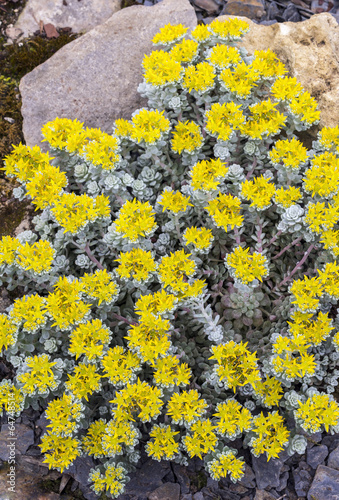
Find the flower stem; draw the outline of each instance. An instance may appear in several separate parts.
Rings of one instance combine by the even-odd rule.
[[[288,245],[281,250],[277,255],[272,258],[272,260],[276,260],[278,258],[282,255],[293,246],[297,244],[301,241],[302,237],[299,237],[293,241]],[[270,241],[268,245],[271,243]]]
[[[90,249],[89,245],[87,242],[85,249],[85,251],[88,256],[92,262],[96,264],[98,268],[102,270],[105,269],[102,265],[95,257],[92,253]]]
[[[303,257],[297,264],[290,274],[284,278],[284,280],[275,287],[274,290],[276,290],[280,288],[285,285],[288,281],[290,281],[293,275],[300,269],[307,259],[310,253],[311,253],[315,246],[315,244],[311,244],[307,251],[305,253]]]

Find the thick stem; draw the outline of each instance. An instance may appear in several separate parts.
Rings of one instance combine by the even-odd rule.
[[[87,242],[85,249],[85,251],[88,256],[92,262],[96,264],[99,269],[103,270],[105,269],[101,264],[95,257],[92,253],[90,249],[89,245]]]
[[[253,162],[252,164],[252,168],[248,173],[246,177],[246,180],[250,180],[249,179],[254,172],[255,169],[257,165],[257,158],[255,157]]]
[[[291,248],[293,246],[297,244],[301,241],[302,237],[299,237],[293,241],[288,245],[281,250],[277,255],[272,258],[272,260],[276,260],[278,258]]]
[[[241,244],[240,235],[237,227],[235,225],[234,230],[234,232],[236,243],[239,247]]]
[[[273,244],[282,233],[282,230],[279,230],[275,235],[265,246],[265,248],[268,247]]]
[[[299,261],[295,267],[288,276],[284,278],[284,280],[275,287],[274,290],[276,290],[280,288],[286,284],[299,269],[300,269],[307,259],[310,253],[311,253],[315,246],[315,244],[312,244],[308,249],[301,260]]]
[[[120,321],[122,321],[130,325],[137,325],[138,323],[132,320],[122,316],[115,313],[111,313],[113,317]]]

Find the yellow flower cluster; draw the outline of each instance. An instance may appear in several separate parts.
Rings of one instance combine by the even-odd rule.
[[[245,123],[240,126],[241,134],[253,139],[262,139],[271,135],[275,135],[280,132],[286,121],[287,117],[276,109],[278,103],[273,103],[269,98],[265,101],[262,101],[253,105],[249,106],[251,114]]]
[[[305,177],[303,178],[304,184],[304,188],[307,192],[311,193],[312,197],[317,196],[324,198],[330,198],[339,191],[339,157],[338,159],[334,153],[326,152],[311,159],[311,167],[305,173]]]
[[[19,145],[13,147],[13,149],[9,155],[5,157],[5,167],[1,168],[0,169],[5,171],[8,177],[17,177],[18,180],[23,183],[31,180],[35,176],[37,172],[42,171],[47,167],[50,166],[50,161],[54,158],[49,156],[49,152],[43,154],[38,146],[29,147],[20,143]]]
[[[289,101],[300,94],[304,90],[300,83],[298,83],[296,78],[286,77],[278,78],[271,87],[271,92],[274,98],[279,101]]]
[[[173,394],[168,402],[167,415],[171,417],[173,422],[176,423],[183,424],[189,427],[201,417],[205,413],[208,406],[204,399],[201,399],[197,390],[191,390]]]
[[[114,457],[123,453],[123,448],[132,447],[138,442],[139,432],[131,422],[118,422],[113,419],[108,424],[102,437],[102,446],[106,456]]]
[[[111,304],[117,297],[119,292],[119,288],[117,284],[113,279],[113,275],[107,272],[105,268],[102,270],[98,270],[94,273],[90,274],[85,273],[83,277],[79,280],[82,286],[82,291],[83,295],[87,296],[91,299],[97,300],[99,307],[102,303],[107,304]]]
[[[188,434],[183,438],[183,443],[186,450],[190,458],[197,456],[202,460],[202,455],[211,452],[217,446],[218,439],[214,431],[215,427],[209,419],[204,419],[202,420],[197,420],[190,426]]]
[[[247,180],[241,184],[241,188],[240,195],[243,198],[252,202],[250,206],[255,208],[259,210],[264,210],[270,207],[272,198],[275,193],[275,186],[270,181],[270,179],[266,179],[263,175],[259,177],[255,177],[252,181]]]
[[[149,434],[151,439],[147,443],[145,449],[148,455],[149,456],[159,461],[163,459],[166,460],[171,460],[178,454],[180,443],[175,441],[175,436],[180,433],[173,431],[170,425],[159,424],[161,425],[154,425],[151,430]]]
[[[290,100],[289,107],[292,114],[300,120],[310,125],[318,123],[320,118],[320,112],[317,108],[317,103],[315,99],[311,96],[309,92],[305,91],[297,96]]]
[[[184,70],[180,63],[173,58],[169,53],[162,50],[157,51],[153,51],[149,56],[145,56],[143,61],[144,77],[146,82],[156,87],[164,87],[179,82],[182,78]]]
[[[318,133],[318,138],[319,142],[324,149],[329,150],[334,149],[334,151],[338,153],[339,151],[339,127],[337,126],[335,127],[323,127]]]
[[[4,314],[0,314],[0,352],[1,354],[4,347],[5,351],[8,347],[15,344],[17,339],[18,328],[16,324],[9,318]]]
[[[272,163],[279,167],[283,167],[288,170],[297,171],[302,164],[306,162],[308,156],[307,154],[307,150],[300,141],[294,137],[289,140],[282,140],[276,141],[274,146],[269,153],[270,158]]]
[[[137,301],[135,305],[135,313],[141,316],[146,313],[151,313],[156,316],[165,314],[172,311],[175,307],[178,299],[175,295],[167,293],[164,289],[159,291],[152,294],[142,295]]]
[[[252,423],[252,416],[250,411],[242,406],[239,402],[234,399],[230,399],[225,402],[219,403],[216,408],[216,413],[212,415],[216,418],[216,432],[222,436],[225,436],[229,439],[233,439],[237,437],[245,431],[250,430]]]
[[[237,482],[244,474],[245,462],[235,457],[236,450],[232,450],[226,447],[225,447],[222,453],[217,453],[214,459],[207,463],[207,469],[211,476],[214,480],[218,481],[222,478],[225,478],[228,473],[232,482]]]
[[[337,428],[339,421],[339,406],[337,402],[333,400],[333,398],[327,394],[315,394],[303,402],[299,402],[299,407],[294,413],[296,419],[304,430],[312,434],[323,430],[323,427],[328,433],[331,427]]]
[[[26,358],[26,364],[29,369],[28,371],[22,374],[18,375],[17,380],[22,384],[21,389],[23,393],[31,395],[36,394],[45,394],[54,389],[58,386],[58,382],[52,369],[57,363],[49,360],[49,357],[46,353],[32,357]]]
[[[193,90],[197,92],[198,94],[202,94],[210,90],[214,87],[216,74],[213,66],[207,62],[200,62],[196,66],[192,65],[187,67],[184,73],[182,84],[183,88],[190,92]]]
[[[241,60],[241,57],[239,51],[236,47],[233,47],[221,44],[216,44],[211,50],[209,54],[206,59],[216,68],[220,70],[239,64]]]
[[[170,127],[170,121],[164,116],[164,112],[160,112],[157,110],[152,111],[145,109],[141,109],[138,113],[134,115],[131,121],[131,127],[129,135],[132,140],[139,143],[143,142],[149,144],[155,143],[162,138],[165,133],[169,131]]]
[[[191,154],[196,153],[201,147],[203,143],[203,137],[201,133],[199,125],[192,121],[187,121],[185,122],[178,122],[174,129],[172,141],[172,150],[180,154],[184,152]]]
[[[203,160],[198,162],[194,165],[190,171],[191,181],[191,185],[194,190],[198,190],[209,191],[217,189],[219,185],[221,180],[225,178],[229,169],[224,162],[219,159],[215,159]]]
[[[248,65],[244,62],[241,62],[233,68],[228,67],[224,69],[219,76],[219,80],[223,88],[234,95],[236,97],[243,99],[248,97],[257,85],[256,83],[259,79],[259,75],[252,66]]]
[[[266,418],[263,413],[253,419],[253,426],[252,430],[258,437],[252,439],[250,442],[253,452],[257,456],[266,453],[268,462],[272,458],[277,458],[285,445],[288,444],[289,432],[283,423],[283,417],[277,412],[270,412]]]
[[[154,260],[150,251],[146,251],[139,248],[136,248],[128,252],[120,252],[120,258],[115,261],[120,263],[118,267],[115,271],[119,277],[126,280],[131,279],[135,281],[140,282],[146,281],[150,278],[151,274],[155,272],[157,266]]]
[[[241,105],[237,105],[233,102],[223,104],[217,103],[212,104],[211,109],[205,113],[206,119],[206,131],[211,135],[222,141],[227,141],[232,135],[233,131],[239,129],[245,121],[245,117],[241,109]]]
[[[54,258],[56,253],[52,246],[48,241],[44,240],[40,240],[31,245],[27,242],[19,247],[17,251],[17,255],[16,262],[18,266],[26,271],[31,271],[36,274],[44,274],[48,273],[51,269]]]
[[[20,389],[16,388],[14,384],[9,379],[5,379],[0,382],[0,415],[3,416],[3,408],[7,414],[11,414],[13,416],[19,416],[24,408],[25,395]]]
[[[225,259],[225,264],[233,278],[245,284],[249,284],[256,280],[262,281],[263,277],[268,276],[268,263],[266,257],[260,253],[254,251],[252,255],[249,254],[249,248],[236,247],[233,252],[228,254]]]
[[[175,192],[170,190],[165,190],[161,195],[161,197],[158,203],[163,206],[163,212],[166,210],[172,212],[176,215],[185,212],[189,206],[193,206],[190,202],[190,196],[185,196],[179,191]]]
[[[274,52],[270,49],[265,50],[255,50],[254,54],[255,57],[251,65],[254,70],[259,74],[261,81],[269,80],[277,78],[281,78],[287,71],[284,65],[278,58]]]
[[[178,41],[184,37],[188,29],[181,24],[175,25],[171,25],[170,23],[159,29],[161,30],[156,34],[152,40],[153,44],[168,45]]]
[[[225,194],[219,193],[217,197],[212,200],[207,203],[209,204],[205,208],[209,214],[212,218],[217,227],[221,227],[227,232],[229,228],[233,229],[236,227],[241,227],[243,223],[243,217],[240,213],[241,207],[241,200],[238,198],[230,194]]]
[[[98,495],[106,492],[110,494],[114,499],[124,492],[125,487],[125,483],[128,478],[126,471],[121,465],[109,464],[109,462],[105,468],[105,473],[101,475],[100,470],[91,470],[90,479],[93,483],[92,488]]]
[[[281,383],[275,378],[267,376],[265,381],[257,381],[254,385],[255,396],[265,407],[272,408],[272,406],[277,406],[283,395],[283,391]]]
[[[179,292],[185,292],[189,285],[184,278],[193,276],[195,272],[195,262],[189,258],[191,254],[186,254],[184,250],[180,250],[169,255],[171,256],[164,256],[161,260],[158,266],[158,275],[160,280],[164,287],[169,287],[174,293]]]
[[[67,390],[73,394],[76,398],[80,400],[83,398],[88,402],[88,397],[92,395],[95,392],[99,391],[101,387],[100,381],[101,377],[96,371],[96,365],[84,363],[79,363],[74,369],[74,373],[68,376],[68,380],[64,383]]]
[[[249,30],[249,25],[246,21],[236,18],[231,19],[227,19],[226,21],[222,21],[218,19],[216,19],[208,25],[208,29],[217,40],[226,42],[238,40]]]
[[[41,439],[41,443],[39,446],[42,453],[46,453],[44,463],[48,464],[49,468],[60,470],[61,473],[71,465],[77,457],[81,455],[80,441],[70,436],[63,436],[56,434],[46,434]]]
[[[11,319],[18,327],[21,326],[26,332],[35,333],[40,327],[44,326],[47,320],[45,308],[45,299],[36,294],[33,294],[29,296],[24,296],[20,299],[16,299],[14,302],[13,307],[9,315]]]
[[[196,251],[202,251],[207,252],[211,246],[214,238],[213,239],[212,230],[205,228],[190,227],[186,229],[183,235],[184,240],[186,245],[192,244],[195,250]]]
[[[180,63],[191,63],[197,58],[198,54],[198,49],[199,45],[196,41],[184,39],[182,42],[175,45],[170,52],[170,54],[174,59],[176,61]]]
[[[50,433],[64,437],[73,435],[78,426],[78,422],[82,415],[83,407],[79,400],[75,399],[73,395],[63,394],[62,398],[56,399],[48,403],[46,411],[46,418],[52,422],[46,426],[52,429]]]
[[[103,325],[102,321],[98,319],[94,319],[78,326],[77,328],[70,333],[69,340],[70,342],[69,353],[77,359],[83,355],[90,361],[101,357],[104,351],[104,348],[109,344],[111,337],[111,331]]]
[[[127,339],[129,349],[136,352],[143,362],[150,362],[156,359],[160,356],[165,356],[171,344],[169,336],[170,322],[149,312],[145,312],[141,317],[140,323],[132,326],[128,332]]]
[[[155,213],[152,206],[147,202],[141,202],[134,198],[131,202],[127,200],[119,211],[118,216],[115,222],[115,231],[123,236],[123,238],[127,238],[132,242],[137,242],[140,237],[148,237],[154,232],[157,227],[154,217]]]
[[[315,312],[319,305],[319,299],[323,293],[323,289],[322,285],[320,281],[317,277],[309,278],[306,276],[302,279],[298,280],[294,280],[293,284],[290,286],[289,291],[294,297],[295,300],[291,304],[295,304],[299,311],[304,312]]]
[[[227,388],[233,389],[235,394],[237,386],[243,386],[247,384],[253,384],[260,379],[260,374],[257,365],[256,353],[251,353],[247,348],[246,350],[247,343],[235,343],[234,341],[230,341],[225,344],[221,344],[211,347],[213,354],[209,359],[215,359],[217,363],[215,371],[219,378],[223,383],[226,389]]]
[[[294,380],[299,377],[300,378],[306,375],[310,376],[314,374],[316,366],[316,362],[314,360],[314,355],[308,354],[308,350],[311,346],[307,338],[300,335],[293,335],[292,337],[279,335],[278,337],[273,345],[273,350],[275,354],[271,359],[273,369],[276,375],[281,376],[289,380]]]
[[[306,212],[304,220],[306,224],[312,232],[318,233],[318,234],[325,230],[333,229],[333,228],[339,220],[339,204],[329,205],[327,207],[325,202],[318,202],[316,203],[309,203],[307,206]]]
[[[282,186],[281,188],[276,190],[274,196],[274,201],[279,207],[283,208],[287,208],[291,206],[302,199],[302,194],[299,188],[298,188],[294,186],[289,186],[289,187],[285,189]]]
[[[102,358],[101,363],[104,370],[104,376],[108,377],[112,384],[117,387],[123,386],[134,381],[136,377],[136,372],[140,370],[140,360],[138,356],[130,351],[125,351],[123,347],[119,346],[116,346],[108,350],[106,355]]]
[[[187,364],[185,363],[180,364],[180,363],[177,357],[169,355],[163,358],[159,358],[155,361],[152,361],[151,364],[154,369],[154,373],[153,375],[155,382],[159,387],[163,387],[167,388],[173,386],[187,385],[189,383],[191,375],[191,371]]]

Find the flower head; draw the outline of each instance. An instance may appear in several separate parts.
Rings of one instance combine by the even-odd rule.
[[[123,238],[128,238],[130,241],[135,242],[141,237],[149,237],[155,230],[157,226],[154,216],[153,207],[147,202],[141,202],[134,198],[131,202],[127,200],[120,210],[116,221],[115,222],[115,231],[122,234]]]
[[[217,226],[223,228],[226,232],[230,226],[232,230],[236,227],[241,227],[243,223],[243,217],[241,214],[241,200],[238,198],[229,194],[225,194],[219,193],[217,197],[212,200],[207,203],[209,204],[205,208]]]
[[[168,211],[172,212],[176,215],[181,212],[185,212],[189,206],[194,206],[189,202],[190,198],[184,195],[179,191],[175,192],[170,190],[165,190],[161,195],[161,199],[157,202],[163,206],[163,211],[167,210]]]
[[[127,252],[121,252],[119,258],[115,262],[119,262],[119,266],[115,270],[119,277],[123,279],[130,279],[134,280],[138,282],[147,281],[152,273],[155,272],[157,266],[154,260],[150,251],[146,251],[139,248],[137,248]]]
[[[203,137],[201,133],[200,128],[195,122],[186,120],[186,122],[180,122],[176,125],[173,133],[172,144],[172,150],[180,154],[184,152],[191,154],[193,154],[198,151],[201,147],[203,143]]]
[[[202,94],[210,90],[214,87],[216,74],[213,66],[206,61],[197,64],[196,66],[192,65],[187,67],[185,70],[182,83],[183,88],[190,92],[193,90],[197,92],[198,94]]]
[[[216,103],[212,104],[211,109],[206,112],[206,130],[209,134],[218,138],[219,140],[226,141],[231,137],[233,130],[237,130],[245,121],[245,116],[244,116],[240,105],[236,105],[233,101],[229,103],[222,104]]]
[[[178,82],[181,80],[184,70],[180,63],[173,58],[169,53],[162,50],[154,51],[148,56],[144,56],[143,65],[145,71],[144,74],[145,81],[150,84],[157,87],[164,87]]]
[[[228,254],[225,259],[225,264],[229,271],[231,276],[245,284],[248,284],[257,279],[262,282],[262,278],[268,276],[268,263],[265,256],[255,251],[251,256],[249,253],[249,248],[236,247],[233,252]]]
[[[194,190],[199,190],[208,191],[217,189],[219,185],[221,180],[225,177],[228,171],[228,167],[219,159],[214,159],[204,160],[197,162],[192,168],[190,172],[191,180],[191,185]]]
[[[164,133],[168,132],[170,128],[170,122],[164,115],[164,111],[160,112],[156,110],[151,111],[146,109],[141,109],[138,113],[134,114],[130,124],[132,125],[129,136],[132,140],[139,143],[143,143],[151,144],[155,143],[162,138]]]
[[[181,24],[173,25],[170,23],[159,29],[161,30],[154,36],[152,40],[153,44],[158,45],[170,45],[173,43],[177,42],[182,39],[185,35],[188,29]]]

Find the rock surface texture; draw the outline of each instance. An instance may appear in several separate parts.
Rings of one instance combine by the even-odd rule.
[[[241,44],[252,54],[257,50],[265,50],[270,48],[286,66],[289,72],[289,76],[295,77],[318,102],[321,113],[320,126],[337,126],[339,118],[339,26],[334,17],[328,13],[322,13],[313,16],[308,20],[301,23],[278,23],[268,26],[256,24],[244,17],[250,24],[250,30],[244,38]],[[220,20],[225,19],[231,16],[220,16]]]
[[[58,27],[71,27],[74,32],[86,32],[98,25],[103,23],[121,8],[121,0],[80,0],[43,0],[29,0],[15,25],[15,28],[22,31],[24,37],[28,36],[38,30],[40,21],[45,24],[50,23]]]
[[[121,117],[130,118],[132,112],[146,104],[137,92],[137,86],[142,80],[142,61],[145,54],[149,54],[153,48],[151,40],[161,27],[170,22],[174,24],[181,23],[193,29],[197,22],[195,12],[188,0],[164,0],[153,7],[133,6],[119,11],[103,24],[65,46],[44,63],[25,76],[20,83],[20,90],[22,98],[23,131],[27,145],[38,144],[42,138],[40,130],[45,123],[58,117],[77,119],[91,127],[98,127],[111,134],[114,120]]]

